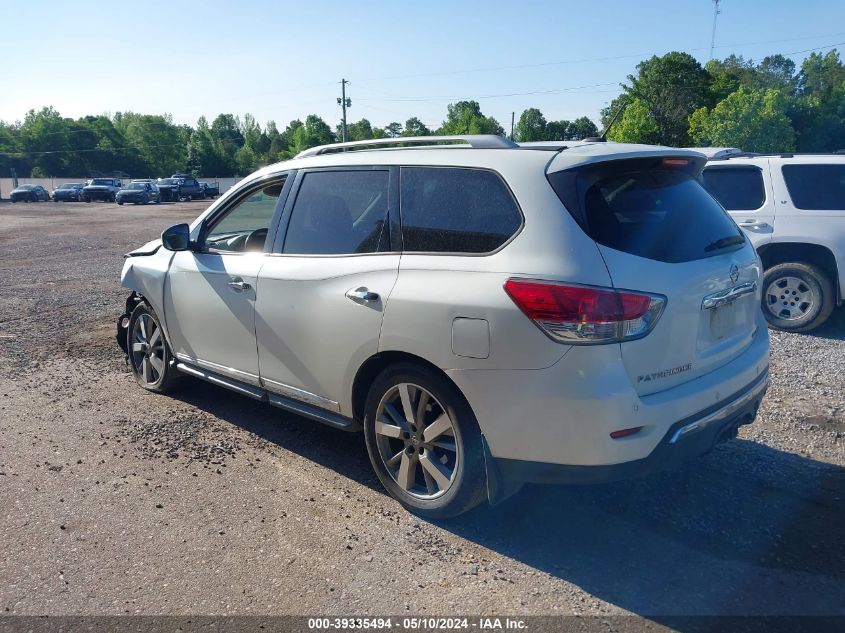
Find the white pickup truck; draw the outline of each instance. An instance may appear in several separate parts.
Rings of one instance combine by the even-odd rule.
[[[695,148],[708,156],[708,163],[701,176],[703,184],[746,232],[761,258],[765,269],[762,292],[763,311],[771,327],[785,331],[802,332],[812,330],[826,321],[836,306],[841,305],[845,286],[845,154],[791,154],[767,155],[746,153],[737,148]]]

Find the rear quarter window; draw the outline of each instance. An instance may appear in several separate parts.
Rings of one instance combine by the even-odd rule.
[[[623,252],[654,260],[672,263],[691,261],[719,254],[726,250],[740,247],[746,243],[743,234],[724,210],[693,176],[682,169],[664,168],[660,160],[609,161],[578,169],[552,173],[549,180],[566,207],[587,234],[598,243]]]
[[[441,167],[402,167],[400,179],[400,208],[404,251],[479,254],[489,253],[499,248],[515,235],[522,225],[522,215],[511,192],[497,173],[480,169]]]
[[[845,210],[845,164],[794,164],[782,166],[782,173],[790,196],[796,208],[804,210]]]
[[[747,211],[760,209],[765,202],[766,197],[762,173],[759,168],[751,166],[742,166],[738,167],[714,167],[706,168],[702,174],[702,183],[711,195],[727,210]]]

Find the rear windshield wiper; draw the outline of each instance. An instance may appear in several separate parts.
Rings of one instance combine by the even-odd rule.
[[[744,244],[745,240],[744,236],[735,235],[733,236],[723,237],[712,242],[704,248],[705,252],[709,252],[725,248],[736,245]]]

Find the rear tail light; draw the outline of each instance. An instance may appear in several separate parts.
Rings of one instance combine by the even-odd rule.
[[[627,341],[643,337],[654,328],[666,304],[666,298],[660,295],[585,286],[577,286],[553,282],[519,279],[508,279],[503,288],[518,307],[542,330],[554,341],[571,344],[602,344]]]

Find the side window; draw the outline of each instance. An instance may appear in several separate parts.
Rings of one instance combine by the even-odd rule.
[[[401,172],[400,193],[403,245],[403,251],[466,253],[482,254],[494,251],[514,235],[521,225],[522,217],[513,197],[501,178],[493,172],[475,169],[456,168],[402,167]]]
[[[766,197],[761,169],[755,167],[745,166],[743,167],[714,167],[705,169],[702,175],[702,183],[711,195],[727,210],[756,210],[763,206]]]
[[[283,253],[309,255],[374,253],[385,249],[388,242],[387,224],[389,181],[389,171],[354,170],[350,171],[316,171],[305,174],[293,207],[283,246]]]
[[[258,252],[263,251],[268,232],[285,180],[285,178],[263,184],[258,188],[246,191],[242,197],[227,211],[212,223],[205,234],[204,243],[209,250],[220,252]]]
[[[790,197],[797,208],[804,210],[845,210],[845,164],[793,164],[783,166],[782,171]]]

